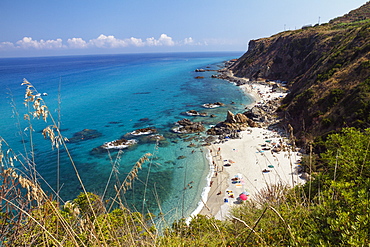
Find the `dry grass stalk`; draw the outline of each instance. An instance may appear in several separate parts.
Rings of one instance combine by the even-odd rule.
[[[23,83],[20,85],[26,85],[26,90],[24,103],[27,107],[30,102],[34,103],[32,104],[34,111],[32,114],[34,118],[36,118],[40,119],[41,116],[46,123],[47,118],[49,114],[49,111],[47,107],[44,103],[40,95],[31,83],[25,79],[23,79]]]
[[[114,187],[116,191],[116,194],[108,211],[110,211],[117,200],[118,199],[119,200],[121,205],[123,205],[123,204],[120,197],[129,189],[132,188],[132,182],[138,177],[138,173],[139,169],[141,169],[144,162],[149,161],[149,157],[153,155],[150,153],[146,153],[137,161],[126,177],[120,185],[118,180],[118,186],[115,185]]]
[[[277,204],[277,205],[285,201],[286,197],[286,192],[289,188],[289,186],[279,183],[275,185],[269,185],[266,187],[260,190],[255,196],[255,201],[262,205],[269,204]]]
[[[252,228],[244,221],[234,216],[231,216],[231,218],[240,222],[244,225],[259,238],[261,242],[267,246],[267,244],[264,240],[254,229],[255,228]],[[243,232],[238,235],[243,234],[244,234],[244,232]]]

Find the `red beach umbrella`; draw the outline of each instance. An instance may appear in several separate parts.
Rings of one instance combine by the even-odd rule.
[[[246,201],[248,198],[248,196],[244,194],[240,194],[239,197],[241,200]]]

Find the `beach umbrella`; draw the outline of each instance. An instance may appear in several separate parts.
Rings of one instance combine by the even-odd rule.
[[[239,198],[244,201],[248,199],[247,195],[246,195],[242,193],[242,194],[239,195]]]
[[[250,193],[245,191],[243,192],[242,193],[242,194],[247,195],[247,196],[251,194]]]

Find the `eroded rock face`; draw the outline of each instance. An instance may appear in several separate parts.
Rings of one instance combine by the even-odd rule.
[[[202,123],[198,122],[193,122],[188,119],[182,119],[175,124],[179,126],[172,129],[173,132],[178,133],[186,133],[184,134],[196,133],[205,131],[205,128]]]
[[[276,111],[280,105],[280,101],[281,100],[277,99],[276,100],[272,100],[262,105],[256,105],[251,109],[244,113],[244,115],[248,117],[250,119],[256,122],[263,123],[261,124],[268,125],[273,123],[277,120],[276,119],[273,115]]]
[[[227,114],[226,122],[231,123],[247,123],[248,119],[248,117],[243,114],[239,113],[235,115],[232,112],[228,111]]]
[[[249,127],[258,127],[258,124],[256,123],[245,115],[240,113],[236,114],[236,115],[229,111],[228,111],[226,120],[223,122],[218,123],[217,125],[207,130],[207,134],[212,135],[226,135],[230,137],[234,137],[233,136],[237,137],[236,133],[240,131],[244,131],[245,130]]]

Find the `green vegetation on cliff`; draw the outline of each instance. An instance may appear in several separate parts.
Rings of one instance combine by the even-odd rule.
[[[323,135],[341,128],[351,126],[361,128],[370,128],[369,116],[370,92],[370,1],[363,6],[342,17],[337,18],[328,23],[292,31],[283,32],[270,37],[251,41],[248,50],[231,68],[236,76],[258,79],[282,80],[288,82],[288,86],[291,92],[284,100],[281,109],[281,116],[294,127],[296,136],[302,141],[312,141],[315,137]]]

